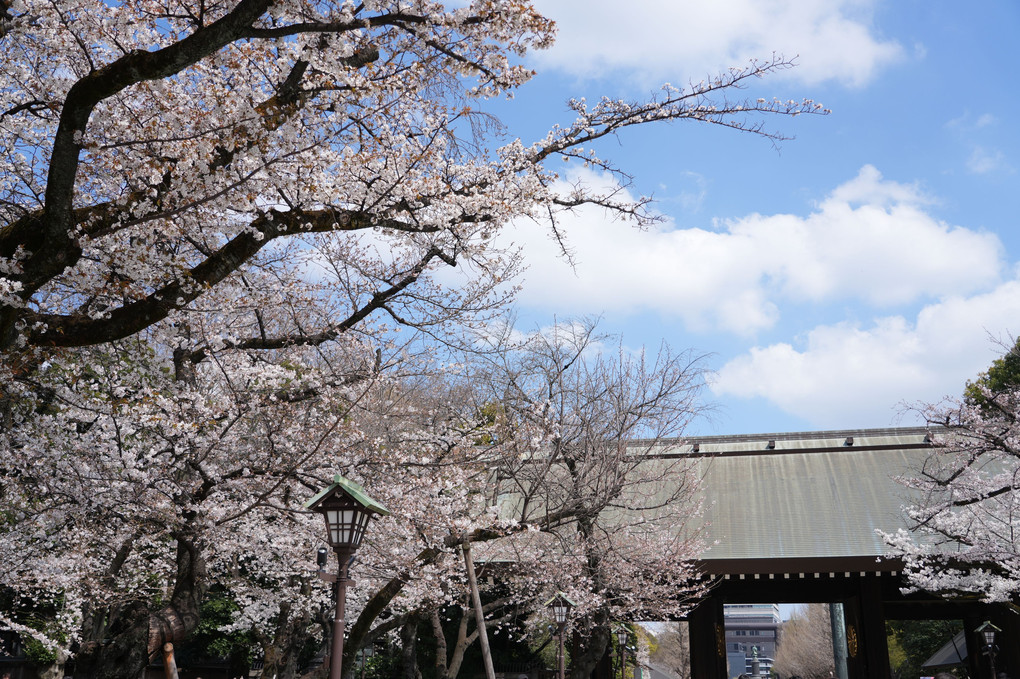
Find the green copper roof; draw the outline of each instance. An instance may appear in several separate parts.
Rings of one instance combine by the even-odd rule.
[[[915,474],[933,450],[927,431],[922,427],[698,437],[676,440],[629,442],[629,454],[648,458],[637,467],[653,481],[667,468],[687,459],[702,482],[698,489],[703,513],[685,529],[702,529],[705,548],[698,558],[714,574],[770,572],[747,569],[823,565],[842,571],[877,570],[879,563],[894,555],[879,533],[911,528],[903,510],[918,500],[897,478]],[[661,485],[656,491],[647,486],[628,491],[642,494],[637,504],[662,505],[677,489]],[[520,511],[519,498],[511,492],[499,497],[508,517]],[[929,536],[914,534],[919,541],[930,540]],[[627,507],[627,496],[617,504]]]
[[[557,592],[550,600],[545,603],[545,606],[548,607],[552,605],[555,601],[560,600],[566,601],[571,607],[576,607],[576,603],[564,594],[561,592]]]
[[[883,557],[889,553],[878,531],[891,532],[908,527],[903,508],[911,503],[910,492],[895,479],[919,468],[931,449],[923,429],[900,429],[763,435],[693,439],[684,443],[687,453],[699,442],[698,472],[702,479],[708,549],[700,557],[709,560],[857,557]]]
[[[340,490],[367,509],[383,516],[391,514],[382,504],[368,496],[362,486],[338,474],[333,477],[333,483],[304,504],[305,509],[312,509],[336,491]]]

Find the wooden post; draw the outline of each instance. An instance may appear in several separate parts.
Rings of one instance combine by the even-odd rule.
[[[1020,644],[1016,643],[1020,640],[1020,616],[1005,604],[992,606],[989,618],[1002,630],[998,635],[996,644],[999,648],[996,665],[998,671],[1005,672],[1007,676],[1014,677],[1020,676]]]
[[[168,642],[163,645],[163,660],[167,679],[179,679],[178,672],[175,660],[174,649],[173,644]]]
[[[565,627],[565,623],[558,623],[558,679],[565,679],[565,650],[564,645]]]
[[[877,576],[860,578],[860,617],[863,652],[866,657],[867,679],[888,679],[892,676],[889,660],[881,586],[881,582]]]
[[[710,592],[695,609],[688,614],[688,624],[691,654],[691,676],[695,679],[724,679],[728,677],[723,608],[723,600],[717,595]]]
[[[463,545],[463,551],[470,589],[475,611],[476,621],[487,679],[495,679],[495,675],[488,641],[485,620],[473,564],[470,552],[470,543],[465,541]]]

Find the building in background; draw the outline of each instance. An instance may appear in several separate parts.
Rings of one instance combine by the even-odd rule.
[[[733,679],[743,674],[752,675],[752,668],[757,657],[759,676],[769,676],[775,656],[778,630],[780,624],[780,614],[778,604],[725,604],[724,612],[725,638],[729,677]]]

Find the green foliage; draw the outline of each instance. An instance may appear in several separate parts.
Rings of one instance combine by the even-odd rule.
[[[903,659],[899,665],[893,667],[895,674],[904,679],[922,676],[921,665],[956,634],[963,629],[960,620],[894,620],[887,622],[887,634],[894,641],[896,646],[903,655]]]
[[[10,589],[0,587],[0,610],[21,624],[38,631],[60,644],[66,644],[67,636],[59,630],[54,620],[58,610],[63,606],[63,598],[57,594],[50,600],[36,600],[20,597]],[[26,634],[20,634],[21,640],[27,659],[38,667],[48,666],[60,662],[57,653],[38,640]]]
[[[29,637],[22,640],[23,647],[28,660],[39,667],[55,664],[58,660],[55,652],[50,650],[39,641],[33,638]]]
[[[234,614],[239,608],[228,592],[218,588],[210,591],[201,606],[201,621],[188,644],[189,651],[198,657],[211,658],[230,658],[233,664],[249,664],[256,643],[249,633],[237,632],[224,633],[221,629],[231,622]]]
[[[1000,358],[994,360],[988,370],[982,373],[973,381],[968,381],[964,390],[964,397],[967,402],[984,407],[988,405],[988,398],[982,390],[986,389],[994,395],[1020,386],[1020,338],[1015,345]]]
[[[893,671],[894,679],[908,679],[898,671],[898,667],[909,667],[907,653],[903,648],[897,636],[890,627],[889,620],[886,624],[887,643],[890,667]]]
[[[490,402],[478,407],[476,415],[479,427],[484,432],[475,438],[475,445],[484,446],[495,445],[507,428],[505,427],[507,416],[506,409],[499,402]]]
[[[387,645],[384,649],[376,649],[374,655],[368,659],[363,672],[359,669],[356,673],[357,679],[403,679],[404,674],[400,649],[395,645]],[[434,675],[434,667],[428,668],[421,666],[423,678],[427,670]]]
[[[656,654],[659,648],[659,639],[654,635],[650,633],[642,626],[638,625],[631,628],[637,639],[637,647],[645,646],[650,656]]]

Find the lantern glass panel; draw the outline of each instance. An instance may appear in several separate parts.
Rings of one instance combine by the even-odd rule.
[[[359,546],[372,513],[359,508],[348,507],[326,508],[324,512],[331,546],[336,547],[350,547],[355,549]]]
[[[352,509],[346,509],[341,512],[341,532],[342,542],[345,544],[354,544],[354,523],[355,511]]]
[[[990,646],[994,645],[996,632],[993,630],[988,629],[988,630],[983,631],[984,640],[986,645]]]
[[[628,639],[628,631],[622,628],[617,630],[617,639],[620,646],[625,646]]]

